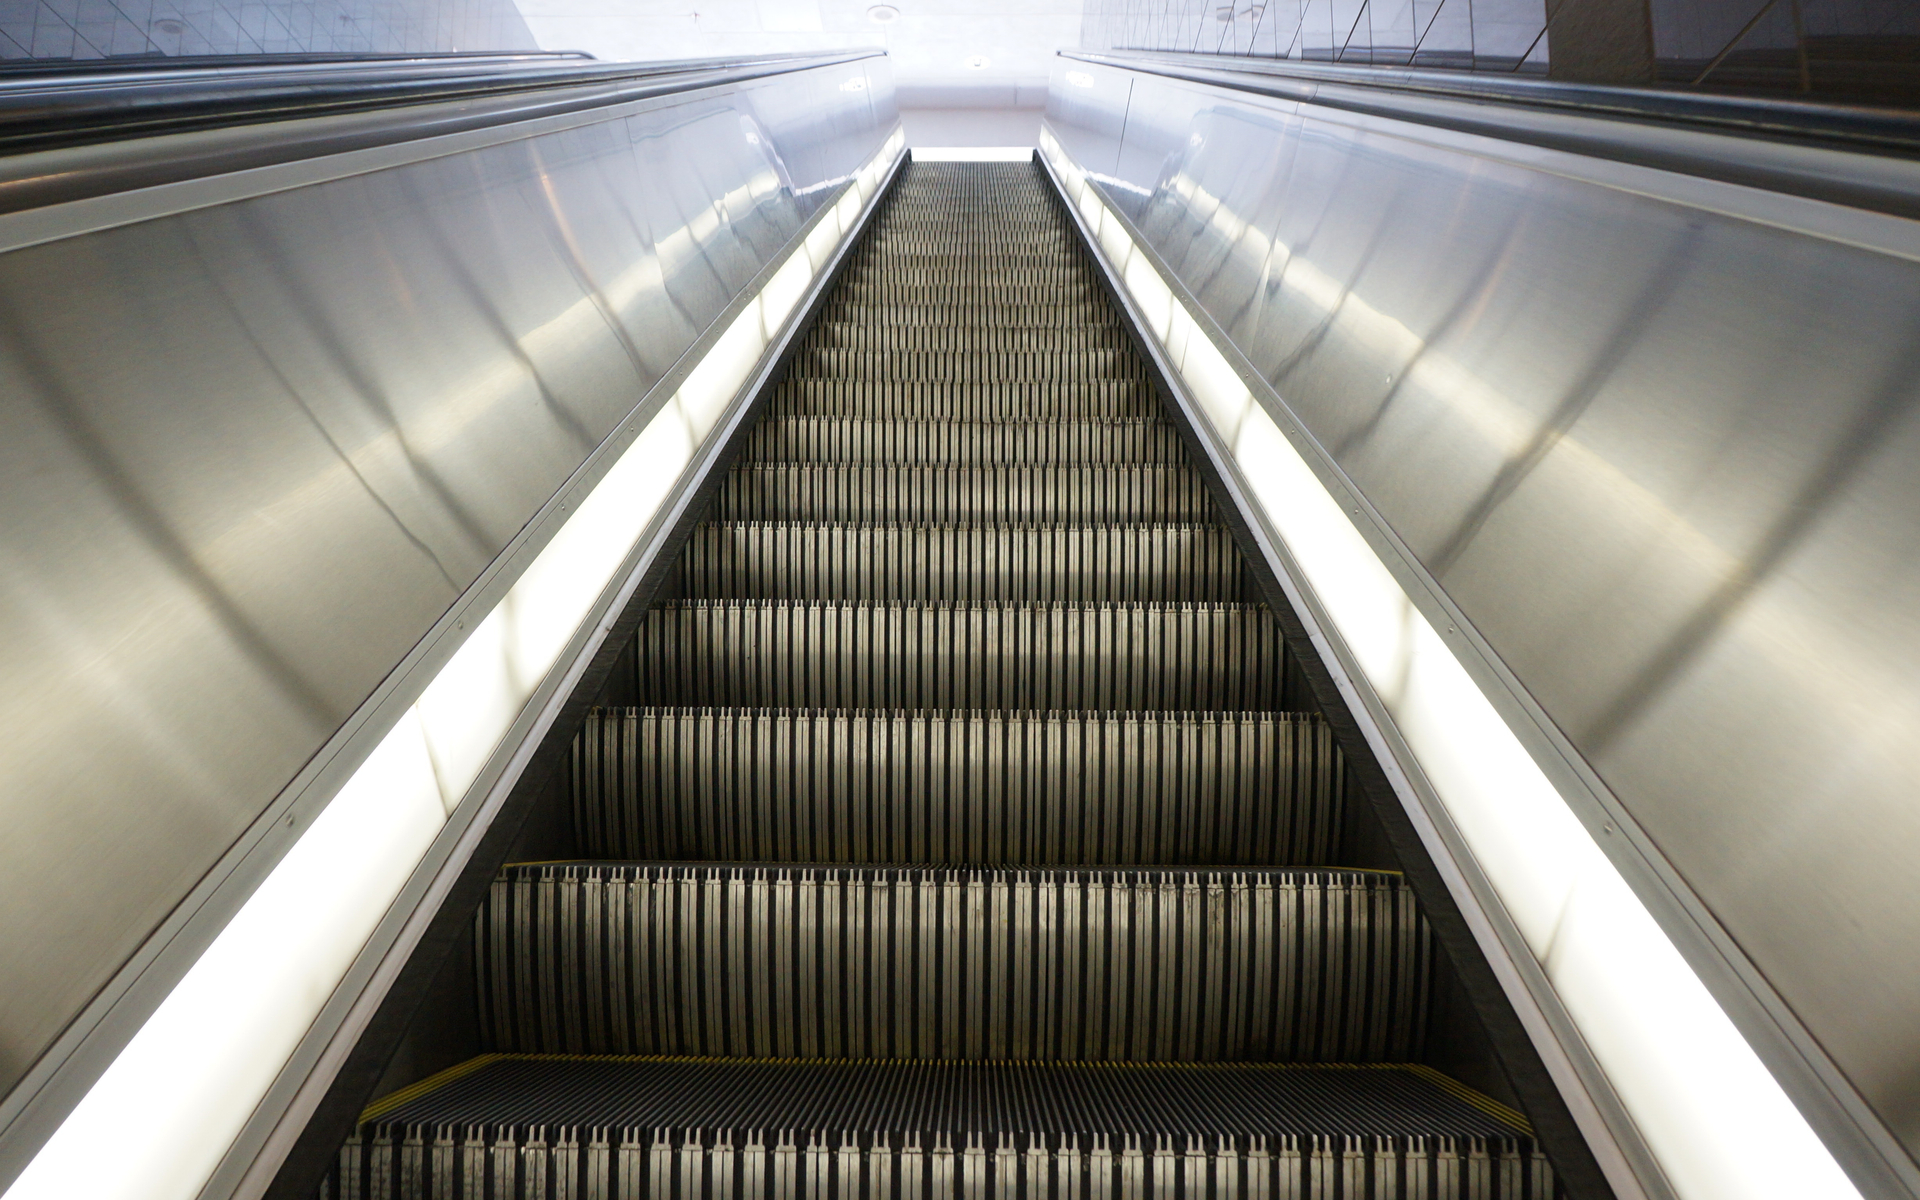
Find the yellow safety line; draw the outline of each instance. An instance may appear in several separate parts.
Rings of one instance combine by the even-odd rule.
[[[493,1063],[511,1056],[496,1053],[483,1055],[465,1061],[372,1102],[363,1111],[360,1117],[361,1123],[370,1122],[417,1098]]]
[[[361,1123],[371,1122],[420,1097],[491,1064],[503,1061],[566,1062],[729,1063],[742,1066],[817,1065],[940,1065],[924,1059],[832,1059],[772,1058],[747,1060],[714,1056],[673,1056],[492,1053],[475,1057],[374,1101],[361,1113]],[[1065,1065],[1136,1071],[1144,1069],[1203,1071],[1256,1070],[1291,1071],[1324,1070],[1367,1071],[1405,1071],[1528,1136],[1534,1135],[1530,1123],[1521,1113],[1431,1067],[1416,1063],[1290,1063],[1190,1062],[1137,1063],[1110,1061],[1084,1061]],[[1030,1065],[1029,1060],[1006,1060],[1007,1065]],[[973,1060],[979,1065],[989,1065],[993,1060]]]
[[[1458,1099],[1513,1127],[1527,1137],[1533,1136],[1530,1122],[1519,1112],[1431,1067],[1421,1064],[1407,1064],[1405,1069]]]

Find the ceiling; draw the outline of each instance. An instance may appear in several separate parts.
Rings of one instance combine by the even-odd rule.
[[[1083,0],[894,0],[898,18],[883,25],[868,18],[872,0],[517,0],[520,11],[542,48],[583,50],[608,60],[653,60],[877,46],[889,50],[904,105],[928,107],[1038,103],[1032,92],[1017,98],[1013,89],[1044,89],[1054,50],[1078,46]]]

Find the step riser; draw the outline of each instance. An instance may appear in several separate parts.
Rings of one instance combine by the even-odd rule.
[[[1207,526],[1002,528],[711,523],[692,533],[681,562],[681,592],[695,598],[822,599],[969,603],[1015,601],[1169,601],[1232,602],[1256,599],[1229,531]]]
[[[785,1200],[1554,1200],[1554,1176],[1547,1159],[1523,1140],[1428,1138],[1327,1139],[1280,1137],[1174,1139],[1075,1134],[1044,1140],[1012,1135],[888,1135],[861,1139],[830,1131],[529,1128],[383,1127],[344,1146],[328,1200],[386,1196],[412,1200]]]
[[[1031,305],[1010,311],[961,304],[875,305],[840,297],[827,301],[822,310],[822,321],[875,327],[986,330],[1085,328],[1113,328],[1112,311],[1098,299]]]
[[[853,261],[863,268],[884,272],[903,266],[911,268],[951,268],[962,271],[1010,268],[1052,272],[1082,270],[1067,241],[1058,237],[1046,238],[1036,235],[1011,248],[979,242],[977,249],[955,250],[954,245],[963,239],[954,239],[943,244],[931,238],[886,240],[863,246]]]
[[[908,466],[804,466],[746,463],[730,472],[719,489],[711,516],[718,521],[814,521],[884,523],[981,524],[1081,522],[1103,524],[1213,523],[1213,503],[1200,476],[1188,467],[1148,465],[995,467]]]
[[[513,868],[493,885],[475,929],[483,1028],[498,1052],[796,1058],[1185,1062],[1392,1062],[1417,1057],[1426,1004],[1430,938],[1409,889],[1396,878],[1349,873],[1086,871],[661,866]]]
[[[958,608],[816,604],[786,605],[686,601],[655,608],[639,628],[637,698],[642,705],[796,708],[1090,710],[1152,712],[1207,710],[1284,711],[1288,665],[1280,630],[1268,611],[1250,606],[1021,606]]]
[[[953,247],[963,239],[950,238],[946,240],[925,234],[882,239],[863,246],[857,261],[861,266],[883,268],[893,265],[973,267],[1070,268],[1078,254],[1070,242],[1057,234],[1050,236],[1035,232],[1021,237],[1017,246],[1005,247],[979,242],[975,251],[956,251]]]
[[[989,424],[901,419],[817,418],[770,416],[754,427],[744,450],[746,460],[772,463],[965,465],[1066,464],[1084,463],[1181,465],[1186,461],[1183,443],[1172,424],[1151,420],[1117,423],[1074,422]]]
[[[839,378],[851,376],[874,380],[952,380],[957,381],[1044,380],[1146,380],[1145,367],[1129,350],[1087,350],[1060,352],[923,352],[806,348],[796,355],[790,371],[795,378]]]
[[[1341,758],[1324,721],[1269,714],[1196,719],[1061,715],[1028,720],[999,716],[641,710],[593,711],[573,747],[574,821],[586,855],[608,859],[871,863],[1138,863],[1319,865],[1333,858],[1344,806]]]
[[[935,327],[833,321],[820,324],[808,339],[811,345],[823,348],[866,350],[878,352],[1059,353],[1099,349],[1120,350],[1127,346],[1126,334],[1117,329],[1092,325],[1070,328]]]
[[[918,285],[963,286],[994,288],[1006,286],[1036,288],[1069,288],[1077,292],[1091,292],[1099,288],[1091,268],[1079,265],[1057,266],[1026,265],[1017,261],[985,262],[973,260],[942,263],[916,257],[908,262],[871,264],[856,262],[849,267],[843,279],[850,296],[859,296],[870,284],[914,286]]]
[[[1092,382],[1028,381],[988,383],[937,381],[811,380],[794,380],[781,385],[769,400],[769,416],[814,416],[981,421],[1084,420],[1146,419],[1159,417],[1159,406],[1148,384],[1122,381]]]
[[[913,283],[895,280],[876,281],[851,284],[840,297],[842,302],[853,305],[964,306],[979,310],[1003,307],[1105,304],[1105,293],[1094,283],[1035,284],[947,282]]]

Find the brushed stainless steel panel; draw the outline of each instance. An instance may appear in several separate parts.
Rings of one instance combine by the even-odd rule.
[[[852,62],[716,88],[588,125],[33,246],[0,257],[0,791],[0,1090],[12,1085],[68,1021],[754,275],[781,250],[828,191],[871,153],[895,117],[875,87],[841,90],[847,78],[885,75],[885,64]]]
[[[1097,87],[1056,86],[1049,121],[1113,165],[1109,191],[1200,302],[1338,461],[1911,1152],[1920,1143],[1920,879],[1909,865],[1920,856],[1920,470],[1920,229],[1899,220],[1622,167],[1615,187],[1553,153],[1503,154],[1465,135],[1126,73],[1073,62]],[[1077,112],[1095,97],[1129,94],[1120,145]]]

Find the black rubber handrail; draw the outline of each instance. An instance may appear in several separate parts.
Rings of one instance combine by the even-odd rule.
[[[236,62],[200,58],[179,66],[162,59],[142,59],[104,69],[68,67],[60,71],[0,74],[0,155],[207,129],[453,101],[471,101],[566,88],[594,88],[610,92],[702,76],[737,78],[785,72],[866,55],[861,53],[791,54],[668,62],[600,62],[579,53],[434,55],[289,60],[251,56]]]
[[[1312,99],[1318,85],[1367,88],[1424,96],[1504,104],[1591,116],[1685,125],[1718,132],[1789,139],[1920,156],[1920,113],[1826,102],[1687,91],[1669,88],[1591,84],[1427,68],[1301,62],[1244,56],[1138,51],[1063,52],[1064,57],[1137,69],[1168,68],[1258,77],[1271,88],[1298,91],[1300,99]]]
[[[1920,219],[1920,115],[1831,105],[1512,79],[1489,81],[1459,73],[1406,69],[1319,66],[1231,56],[1135,52],[1095,53],[1062,51],[1063,58],[1432,127],[1811,198],[1842,206]]]
[[[0,214],[316,157],[544,118],[885,55],[878,48],[851,51],[652,63],[605,63],[575,55],[510,57],[492,56],[251,64],[0,81]]]
[[[167,55],[156,53],[126,55],[96,59],[12,59],[0,61],[0,86],[28,78],[52,79],[79,76],[123,76],[131,74],[172,72],[190,69],[223,69],[312,65],[344,65],[395,62],[467,61],[524,62],[593,61],[595,56],[581,51],[524,51],[433,51],[410,53],[305,52],[260,54]]]

